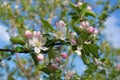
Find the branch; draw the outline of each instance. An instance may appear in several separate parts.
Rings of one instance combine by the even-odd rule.
[[[25,50],[21,51],[17,51],[9,49],[0,49],[0,51],[7,52],[11,52],[15,53],[13,52],[20,53],[28,53],[32,51]]]

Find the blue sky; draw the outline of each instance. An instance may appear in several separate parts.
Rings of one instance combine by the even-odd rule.
[[[119,21],[120,17],[119,13],[120,15],[120,10],[117,10],[109,16],[106,21],[105,23],[104,21],[104,23],[106,27],[103,31],[102,34],[106,36],[106,38],[110,43],[113,47],[118,48],[120,48],[120,19]],[[6,32],[7,28],[1,23],[0,24],[0,48],[2,48],[5,46],[3,45],[9,44],[10,40],[9,42],[9,38],[10,38],[8,33]],[[74,69],[77,73],[82,74],[83,72],[86,68],[86,67],[83,63],[79,56],[78,55],[73,64],[77,65],[76,66]],[[111,5],[115,5],[113,4],[118,0],[109,0],[111,1]],[[98,1],[96,0],[90,0],[91,2]],[[89,1],[89,0],[85,0],[88,1]]]

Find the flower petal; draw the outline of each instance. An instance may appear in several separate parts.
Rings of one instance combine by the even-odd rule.
[[[44,46],[40,48],[44,51],[48,50],[48,48]]]
[[[40,53],[41,49],[40,51],[40,47],[34,47],[34,48],[35,53]]]

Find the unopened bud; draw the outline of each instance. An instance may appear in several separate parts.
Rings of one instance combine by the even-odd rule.
[[[87,6],[87,10],[92,10],[92,7],[91,6]]]
[[[94,33],[95,29],[94,27],[89,27],[88,29],[87,27],[87,32],[90,33]]]
[[[42,54],[38,54],[37,57],[37,59],[41,61],[42,60],[44,60],[44,55]]]
[[[67,54],[66,53],[62,53],[61,56],[63,58],[67,58]]]
[[[25,35],[28,39],[32,37],[32,32],[28,30],[26,30],[25,33]]]

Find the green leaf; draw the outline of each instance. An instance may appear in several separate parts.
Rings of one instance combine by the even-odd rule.
[[[11,36],[10,41],[15,44],[25,45],[25,42],[22,38],[18,37],[12,37]]]
[[[35,53],[32,53],[30,54],[36,66],[38,63],[37,57]]]
[[[76,26],[73,25],[72,27],[73,29],[78,35],[81,34],[81,30],[82,31],[80,27]]]
[[[85,16],[91,16],[95,18],[96,16],[96,15],[93,11],[89,10],[86,10]]]
[[[40,70],[49,75],[53,72],[46,67],[44,67],[40,69]]]
[[[98,54],[98,49],[96,45],[92,44],[83,44],[83,48],[86,53],[87,54],[92,53],[93,56],[97,58],[99,57]]]
[[[90,62],[90,61],[84,53],[81,57],[84,63],[84,64],[88,65]]]
[[[18,46],[15,48],[15,51],[19,52],[23,50],[25,48]]]
[[[53,29],[53,28],[49,22],[45,20],[41,19],[41,23],[42,22],[44,27],[45,27],[46,30],[48,30],[52,31]]]
[[[56,49],[50,49],[48,55],[49,59],[51,59],[56,57],[56,53],[55,55],[56,52],[57,54]]]
[[[73,3],[70,2],[70,5],[72,9],[78,11],[78,7],[75,7]]]

